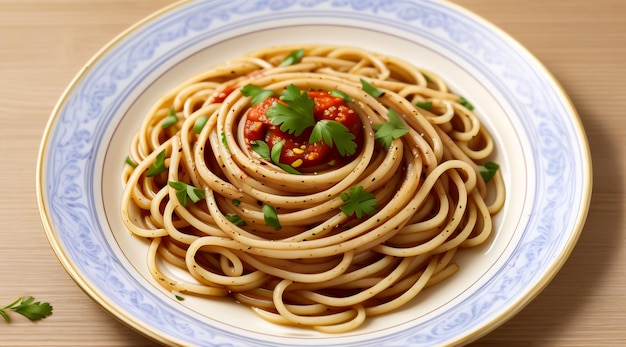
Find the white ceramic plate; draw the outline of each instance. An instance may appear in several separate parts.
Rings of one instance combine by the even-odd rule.
[[[99,52],[71,83],[53,112],[41,146],[37,181],[42,220],[50,241],[62,264],[88,295],[123,322],[151,338],[166,344],[218,346],[421,346],[465,343],[480,337],[513,316],[539,292],[557,272],[573,248],[584,223],[591,193],[591,168],[587,142],[578,118],[566,95],[547,71],[520,45],[484,20],[450,3],[424,0],[404,1],[311,0],[275,1],[222,0],[178,3],[135,25]],[[250,309],[229,301],[189,298],[181,303],[152,280],[145,266],[146,243],[130,236],[123,226],[118,213],[121,188],[120,174],[131,138],[149,107],[159,96],[194,73],[216,63],[265,46],[299,43],[327,43],[356,46],[396,56],[440,74],[456,91],[473,102],[478,113],[495,138],[498,150],[495,160],[501,164],[509,198],[504,209],[496,218],[496,236],[487,246],[461,253],[458,262],[462,268],[453,278],[430,289],[405,308],[371,320],[355,331],[334,335],[273,325],[258,318]]]

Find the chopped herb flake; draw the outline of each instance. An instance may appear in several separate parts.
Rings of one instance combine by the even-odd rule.
[[[232,223],[236,226],[237,226],[241,227],[246,226],[246,222],[242,219],[242,217],[236,214],[228,213],[229,214],[225,214],[225,217]]]
[[[405,135],[409,130],[404,124],[401,120],[399,115],[392,109],[389,109],[388,114],[389,120],[387,123],[375,125],[374,127],[375,133],[375,139],[388,150],[392,141]]]
[[[363,90],[371,96],[376,98],[384,95],[384,91],[382,91],[375,87],[371,84],[362,78],[360,80],[362,87]]]
[[[177,123],[178,122],[178,118],[176,114],[176,112],[173,107],[171,107],[168,114],[165,118],[162,124],[161,123],[162,128],[167,128]]]
[[[485,163],[484,165],[478,166],[478,170],[482,177],[485,182],[488,182],[492,180],[499,168],[499,164],[490,161],[490,162]]]
[[[278,229],[282,227],[279,221],[277,213],[275,209],[275,208],[270,205],[263,205],[262,210],[266,224],[267,225]]]
[[[138,165],[135,161],[134,162],[128,154],[125,159],[125,163],[132,167],[132,168],[136,168]]]
[[[197,118],[195,122],[194,121],[193,131],[194,133],[199,134],[201,133],[208,120],[208,117],[204,116],[200,116],[202,117]]]
[[[301,60],[304,55],[304,49],[299,49],[292,52],[281,62],[279,66],[283,67],[293,65],[301,61]]]
[[[155,161],[149,168],[146,173],[147,178],[148,177],[152,177],[156,176],[161,173],[166,171],[167,169],[165,165],[165,160],[166,150],[162,150],[156,157]]]
[[[429,111],[432,109],[432,102],[430,101],[419,101],[415,104],[416,106]]]
[[[329,93],[329,94],[335,97],[338,97],[343,99],[347,102],[352,102],[353,100],[349,95],[339,90],[334,90],[330,92]]]
[[[251,105],[257,105],[261,103],[269,97],[275,94],[272,90],[264,89],[260,87],[251,84],[247,84],[239,90],[245,96],[251,97]]]
[[[474,107],[468,100],[463,97],[461,97],[459,103],[469,110],[471,111],[474,110]]]

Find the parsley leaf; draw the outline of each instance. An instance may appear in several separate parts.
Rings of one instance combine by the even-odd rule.
[[[274,144],[274,145],[271,149],[270,156],[271,160],[275,163],[279,163],[282,150],[283,147],[286,142],[287,141],[283,140],[279,142]]]
[[[9,305],[0,308],[0,317],[1,315],[8,324],[12,321],[6,311],[11,310],[24,316],[30,320],[33,321],[44,319],[52,314],[53,308],[48,302],[35,302],[35,298],[31,296],[27,297],[20,297]]]
[[[377,201],[375,195],[364,190],[363,186],[354,186],[347,193],[345,192],[340,195],[340,198],[346,203],[340,207],[341,211],[348,216],[355,214],[358,219],[362,218],[364,214],[367,215],[373,215],[376,211],[376,207]]]
[[[474,107],[468,100],[463,97],[461,97],[459,103],[469,110],[471,111],[474,110]]]
[[[332,120],[320,120],[315,125],[309,139],[309,143],[314,143],[323,140],[329,147],[333,147],[334,143],[337,147],[337,149],[341,156],[351,155],[355,153],[358,146],[354,140],[355,136],[346,126],[339,122]]]
[[[193,203],[195,203],[205,198],[205,194],[204,190],[195,187],[179,181],[169,181],[168,184],[170,187],[174,188],[176,192],[176,196],[179,202],[184,206],[186,206],[189,198]]]
[[[284,132],[298,136],[307,128],[315,124],[315,119],[313,114],[314,104],[314,100],[309,97],[306,91],[301,90],[291,83],[283,92],[279,98],[288,105],[277,102],[267,110],[266,115],[273,124],[280,125],[280,130]]]
[[[254,140],[256,141],[250,141],[250,143],[251,149],[265,159],[270,159],[270,149],[267,143],[263,141],[259,140]]]
[[[228,213],[229,214],[225,214],[225,217],[232,223],[236,226],[240,226],[241,227],[246,226],[246,222],[242,219],[242,217],[236,214]]]
[[[429,111],[432,109],[432,102],[430,101],[419,101],[415,103],[416,106]]]
[[[239,90],[245,96],[251,97],[251,105],[257,105],[261,103],[269,97],[274,95],[274,92],[272,90],[264,89],[260,87],[251,84],[247,84]]]
[[[300,174],[300,172],[293,167],[289,165],[282,163],[280,163],[280,158],[282,151],[283,148],[286,142],[287,141],[283,140],[273,145],[270,155],[272,162],[273,162],[282,169],[287,172],[293,174]]]
[[[285,143],[285,140],[281,141],[273,146],[271,150],[266,142],[260,140],[250,141],[250,145],[253,151],[260,155],[263,159],[270,160],[275,164],[285,171],[292,174],[302,174],[292,166],[280,162],[280,156],[282,152],[282,149]]]
[[[222,132],[220,133],[221,141],[222,143],[225,148],[225,149],[229,150],[229,146],[227,141],[226,136],[224,132]]]
[[[125,163],[132,167],[133,168],[135,168],[139,165],[136,162],[131,159],[130,155],[127,155],[125,159]]]
[[[478,166],[478,170],[482,177],[485,182],[489,182],[495,175],[499,168],[499,164],[490,161],[481,166]]]
[[[161,173],[166,171],[167,169],[165,165],[165,160],[166,150],[162,150],[157,156],[154,163],[150,166],[146,173],[147,178],[148,177],[152,177],[156,176]]]
[[[362,78],[360,80],[362,87],[363,91],[376,98],[377,97],[383,96],[385,93],[374,86]]]
[[[298,170],[291,166],[283,163],[276,163],[276,165],[277,165],[286,172],[292,174],[296,175],[300,175],[302,173],[298,171]]]
[[[388,123],[374,125],[375,135],[375,140],[379,141],[387,150],[390,146],[392,141],[405,135],[409,130],[402,122],[399,115],[392,109],[389,109],[388,115],[389,119]]]
[[[304,55],[304,49],[299,49],[292,52],[281,62],[279,66],[284,67],[292,65],[297,63],[301,60]]]
[[[277,213],[274,207],[270,205],[263,205],[262,210],[266,224],[267,225],[278,229],[281,228]]]
[[[161,125],[163,129],[164,128],[167,128],[177,123],[178,122],[178,118],[175,111],[173,107],[171,107],[168,114]]]
[[[353,100],[349,95],[339,90],[333,90],[329,92],[329,94],[335,97],[338,97],[343,99],[347,102],[352,102]]]
[[[201,133],[208,120],[208,117],[206,116],[202,116],[198,118],[197,118],[194,123],[193,130],[194,133],[199,134]]]

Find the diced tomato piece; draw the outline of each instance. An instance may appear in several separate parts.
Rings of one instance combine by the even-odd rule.
[[[273,96],[268,98],[263,102],[250,108],[246,116],[244,135],[247,142],[259,140],[265,141],[270,148],[281,141],[285,141],[281,155],[280,162],[298,168],[312,167],[324,164],[331,166],[341,165],[353,157],[342,157],[336,149],[332,148],[322,141],[309,143],[312,127],[307,129],[299,136],[280,131],[280,126],[272,124],[266,115],[267,110],[276,102],[281,102],[278,97]],[[316,121],[323,120],[334,120],[343,124],[356,136],[357,152],[363,143],[362,124],[356,112],[350,108],[344,99],[335,97],[324,91],[309,91],[307,95],[314,100],[314,117]]]
[[[214,95],[213,98],[212,103],[222,103],[236,88],[233,86],[228,86],[221,91]]]

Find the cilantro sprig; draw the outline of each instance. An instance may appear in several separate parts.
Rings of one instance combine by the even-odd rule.
[[[45,318],[51,315],[53,311],[53,306],[46,302],[35,301],[35,297],[31,296],[26,297],[22,296],[10,304],[0,308],[0,314],[4,319],[6,323],[10,323],[11,319],[7,311],[12,311],[22,315],[32,321],[37,321]]]
[[[375,140],[376,140],[387,149],[390,147],[392,141],[405,135],[409,130],[404,124],[401,120],[399,115],[393,109],[389,109],[388,114],[389,121],[383,124],[378,124],[373,127],[375,131]]]
[[[183,182],[177,181],[169,181],[168,184],[171,187],[175,189],[177,200],[185,207],[190,199],[194,204],[205,198],[205,192],[201,189]]]
[[[377,200],[374,194],[371,193],[364,190],[364,187],[359,185],[351,188],[348,192],[344,192],[339,197],[345,202],[340,208],[341,211],[348,216],[356,215],[356,217],[360,219],[365,215],[372,215],[377,212],[376,208]]]

